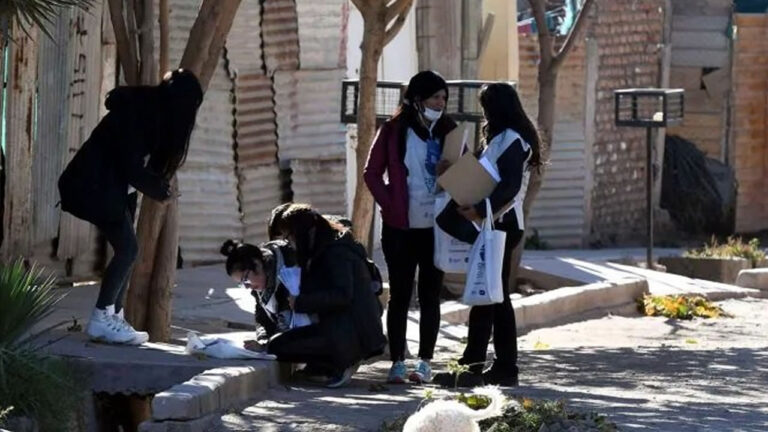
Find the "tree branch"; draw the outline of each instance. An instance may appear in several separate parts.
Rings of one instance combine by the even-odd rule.
[[[362,14],[364,10],[366,5],[363,1],[364,0],[351,0],[351,1],[353,4],[358,10]]]
[[[396,36],[403,26],[405,22],[408,11],[407,9],[403,14],[400,14],[392,24],[388,28],[385,33],[383,46],[385,46]]]
[[[138,84],[138,60],[136,57],[135,49],[131,51],[132,41],[129,37],[123,15],[123,0],[109,0],[110,16],[113,26],[118,53],[119,62],[122,68],[125,78],[126,83],[130,85],[134,85]]]
[[[169,71],[169,5],[168,0],[159,0],[159,28],[160,32],[159,61],[159,77],[161,80],[165,73]]]
[[[528,0],[533,12],[534,18],[537,26],[540,51],[540,60],[545,63],[551,62],[554,56],[553,39],[548,27],[546,20],[545,0]]]
[[[586,18],[590,8],[594,2],[594,0],[585,0],[575,19],[574,23],[569,32],[563,45],[554,57],[553,62],[558,64],[563,62],[563,61],[575,44],[579,37],[579,35],[587,20]]]
[[[388,23],[398,16],[403,15],[407,15],[407,12],[410,8],[414,0],[395,0],[386,7],[386,22]]]

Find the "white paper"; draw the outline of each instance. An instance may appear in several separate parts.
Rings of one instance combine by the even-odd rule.
[[[186,350],[187,354],[204,354],[210,357],[224,359],[246,359],[269,360],[275,360],[277,356],[270,354],[250,351],[238,346],[231,340],[220,338],[202,338],[198,336],[193,332],[188,332]]]
[[[297,297],[300,293],[301,271],[301,267],[282,267],[278,273],[278,277],[282,283],[293,297]],[[294,328],[306,326],[312,323],[310,318],[307,314],[299,313],[293,312],[290,328]]]

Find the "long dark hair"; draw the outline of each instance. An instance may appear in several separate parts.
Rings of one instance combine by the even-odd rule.
[[[256,269],[256,261],[264,263],[265,259],[264,255],[259,247],[250,244],[244,243],[231,239],[224,242],[220,250],[221,254],[227,257],[225,266],[227,274],[230,276],[236,272],[243,272],[248,270],[253,271]]]
[[[530,167],[538,167],[542,165],[541,152],[541,142],[537,129],[524,110],[518,94],[512,85],[504,83],[492,83],[482,87],[479,93],[479,100],[484,112],[485,120],[482,126],[482,135],[485,146],[496,136],[509,128],[515,131],[531,146],[532,152],[529,162]]]
[[[199,81],[192,72],[182,69],[177,69],[166,74],[158,87],[159,93],[158,115],[159,120],[158,129],[158,140],[151,154],[150,165],[153,169],[167,179],[171,178],[184,163],[188,152],[190,139],[195,123],[197,112],[203,98],[203,93]]]
[[[299,204],[295,203],[287,206],[280,217],[278,231],[287,236],[293,236],[295,240],[295,248],[297,260],[300,266],[305,268],[310,259],[327,245],[341,237],[348,230],[340,224],[330,221],[308,204]]]
[[[401,103],[392,118],[401,121],[403,128],[401,132],[403,140],[408,127],[412,128],[417,135],[424,139],[429,138],[429,132],[419,118],[420,113],[419,104],[441,90],[446,90],[446,101],[449,95],[447,83],[441,75],[434,71],[426,70],[417,73],[410,79]],[[453,127],[453,122],[444,114],[438,121],[433,130],[433,134],[437,137],[442,139]]]

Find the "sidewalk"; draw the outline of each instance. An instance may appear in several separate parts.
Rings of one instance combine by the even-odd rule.
[[[208,388],[209,384],[195,384],[195,377],[203,371],[213,368],[238,368],[244,363],[197,359],[184,354],[181,346],[188,330],[210,333],[227,333],[227,337],[246,339],[253,328],[254,299],[248,291],[237,287],[225,274],[221,265],[179,270],[172,298],[172,344],[149,344],[143,347],[110,347],[88,343],[82,334],[57,332],[66,337],[49,348],[51,352],[74,357],[91,365],[105,381],[93,387],[112,392],[137,391],[152,393],[163,387],[184,383],[182,387],[193,392],[205,392],[218,400],[218,387]],[[634,300],[647,291],[660,294],[677,293],[696,293],[718,299],[762,296],[760,291],[703,281],[612,263],[605,261],[627,257],[625,250],[588,253],[593,251],[550,251],[528,255],[523,262],[529,272],[572,281],[573,285],[527,297],[514,299],[519,335],[538,334],[535,329],[612,315],[636,316]],[[382,414],[412,410],[423,395],[422,389],[396,389],[381,395],[369,392],[367,386],[380,381],[386,373],[388,362],[380,361],[364,367],[350,397],[304,389],[288,395],[266,389],[277,382],[277,363],[268,361],[250,361],[247,375],[260,378],[261,385],[254,386],[250,378],[227,406],[250,399],[278,401],[285,398],[287,404],[297,410],[298,405],[288,401],[296,398],[340,404],[351,401],[366,408],[348,413],[379,422]],[[437,350],[438,363],[443,365],[449,358],[457,356],[467,334],[465,325],[469,308],[457,302],[444,302],[442,306],[443,319]],[[98,290],[97,285],[60,289],[68,294],[39,328],[47,327],[59,322],[76,320],[85,327]],[[418,350],[418,312],[410,312],[407,338],[410,353]],[[228,375],[224,373],[219,387],[227,385]],[[202,415],[215,411],[196,409]],[[326,415],[318,405],[316,415]],[[135,376],[143,376],[143,380],[131,381]],[[570,258],[568,254],[579,255],[582,259]],[[181,392],[181,400],[191,397]],[[281,411],[273,406],[269,412]],[[341,430],[374,430],[370,429],[336,429]],[[284,413],[289,420],[293,414]]]
[[[525,397],[564,400],[569,407],[606,414],[623,431],[656,431],[679,432],[741,430],[755,432],[768,430],[768,397],[764,390],[768,360],[768,341],[764,338],[768,325],[768,299],[725,300],[723,307],[736,317],[726,319],[681,321],[643,317],[608,317],[534,331],[518,339],[521,387],[504,390],[508,397]],[[415,411],[429,389],[439,398],[447,393],[432,386],[392,385],[372,391],[371,384],[381,383],[389,364],[383,360],[363,368],[347,389],[333,390],[291,385],[270,390],[262,401],[221,416],[221,424],[214,432],[266,431],[275,432],[347,432],[378,431],[382,423]],[[452,348],[443,349],[436,355],[435,370],[443,369],[448,360],[459,355],[463,344],[455,343]]]

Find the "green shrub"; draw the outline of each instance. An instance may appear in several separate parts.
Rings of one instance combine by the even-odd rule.
[[[15,263],[0,267],[0,349],[6,348],[11,349],[22,345],[31,339],[30,330],[49,315],[62,296],[55,293],[54,286],[56,281],[51,277],[44,277],[42,271],[34,266],[26,270],[22,261],[18,259]]]
[[[39,335],[31,334],[32,329],[51,313],[55,305],[62,297],[55,292],[53,277],[43,277],[42,271],[34,267],[27,270],[20,259],[12,264],[0,267],[0,407],[13,407],[12,414],[36,419],[43,431],[66,431],[71,420],[84,394],[80,384],[83,380],[79,379],[74,370],[65,360],[40,354],[31,342]],[[9,416],[7,408],[2,414]]]
[[[729,316],[719,306],[700,296],[655,296],[647,294],[637,300],[638,309],[640,313],[649,316],[662,316],[670,318],[689,320],[694,317],[711,318],[725,317]]]
[[[741,258],[749,260],[752,266],[756,266],[758,262],[766,258],[766,252],[760,249],[759,239],[754,238],[745,244],[740,237],[729,237],[725,243],[720,243],[714,235],[708,244],[703,245],[701,248],[693,249],[686,251],[683,256],[697,258]]]

